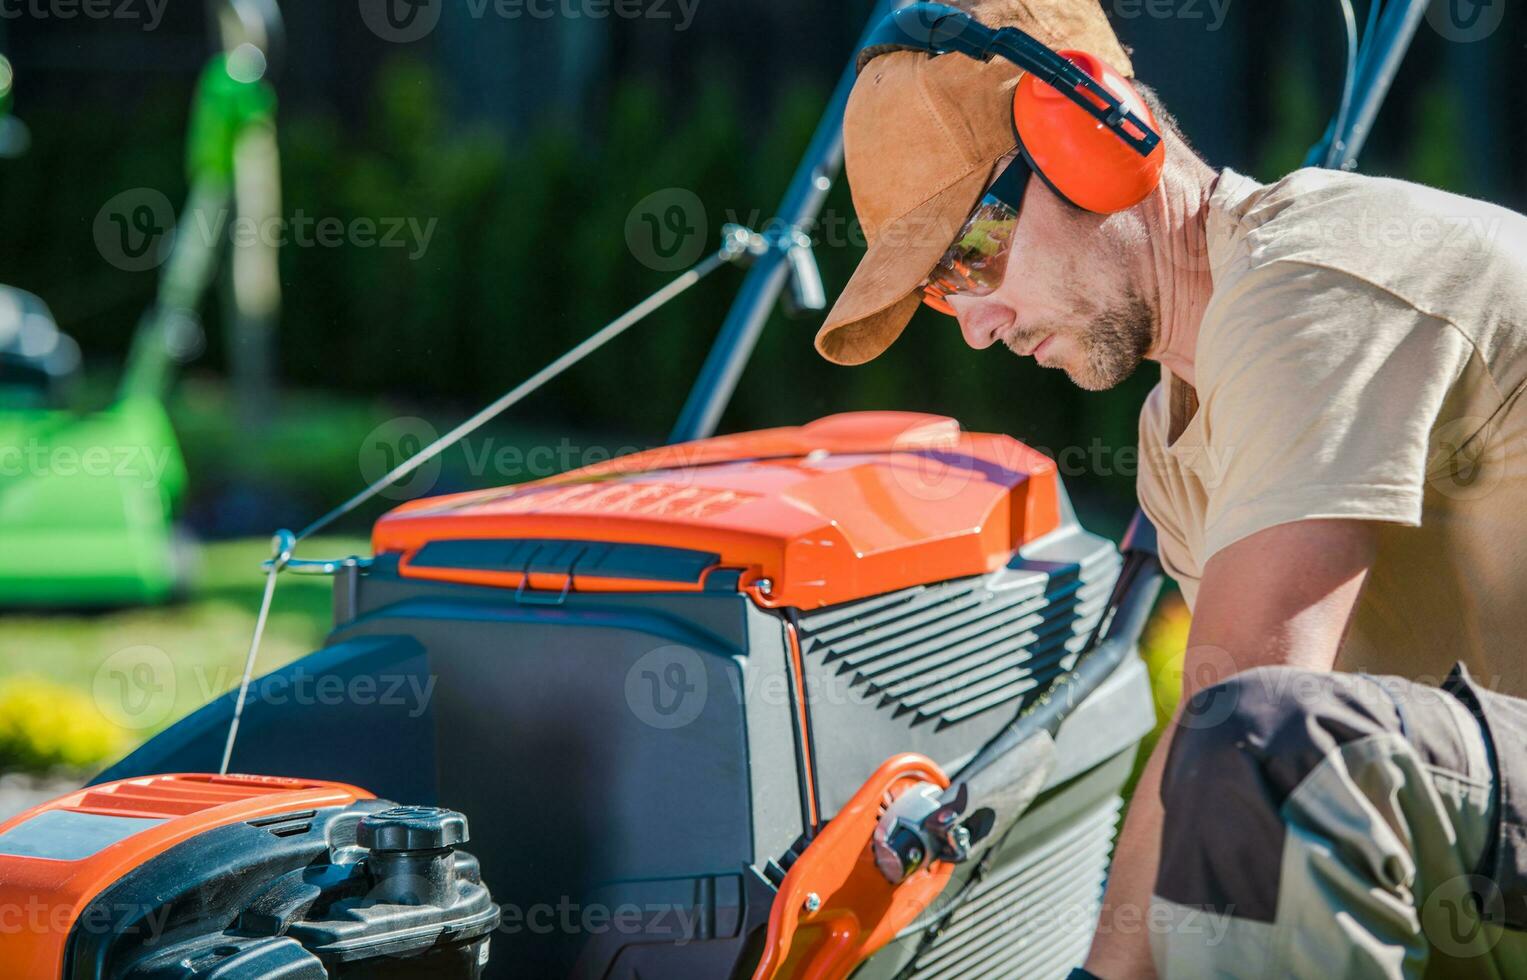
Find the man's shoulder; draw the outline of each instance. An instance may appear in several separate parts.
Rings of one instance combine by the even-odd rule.
[[[1233,174],[1234,186],[1223,206],[1248,230],[1260,230],[1276,224],[1278,234],[1300,236],[1312,231],[1325,240],[1346,231],[1363,232],[1372,237],[1386,234],[1392,239],[1417,237],[1418,229],[1407,225],[1426,220],[1480,220],[1501,228],[1527,225],[1527,217],[1492,203],[1406,180],[1316,168],[1301,168],[1270,184],[1259,184]],[[1365,218],[1373,226],[1365,228],[1358,226]]]
[[[1360,336],[1379,342],[1384,332],[1450,324],[1479,351],[1497,384],[1508,390],[1527,379],[1527,217],[1489,203],[1400,180],[1318,170],[1302,170],[1266,186],[1236,176],[1220,203],[1223,257],[1199,349],[1212,366],[1215,354],[1245,356],[1262,344],[1316,343],[1323,337]]]
[[[1467,307],[1476,291],[1469,289],[1482,272],[1497,281],[1527,280],[1527,217],[1493,204],[1408,181],[1318,169],[1302,169],[1266,186],[1243,179],[1223,206],[1243,273],[1274,264],[1314,265],[1388,291],[1425,312],[1444,318],[1460,305]],[[1527,309],[1527,290],[1517,289],[1516,300]]]

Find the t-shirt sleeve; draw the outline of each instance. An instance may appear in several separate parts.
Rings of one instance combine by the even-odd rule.
[[[1275,262],[1247,274],[1205,323],[1195,366],[1208,456],[1203,561],[1233,543],[1266,528],[1305,519],[1363,519],[1419,526],[1431,435],[1451,391],[1473,355],[1472,344],[1452,325],[1424,314],[1391,293],[1344,273],[1296,262]]]

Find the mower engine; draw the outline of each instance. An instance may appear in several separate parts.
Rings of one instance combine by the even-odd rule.
[[[462,814],[430,807],[400,807],[343,784],[260,776],[181,775],[110,782],[54,800],[0,825],[0,907],[10,918],[0,939],[0,976],[81,980],[226,980],[364,978],[477,978],[487,962],[489,936],[500,920],[472,857],[454,848],[468,838]]]
[[[242,772],[293,772],[369,786],[393,798],[449,802],[474,820],[473,849],[504,913],[489,975],[598,978],[858,977],[1060,977],[1086,953],[1134,748],[1155,721],[1148,679],[1137,657],[1122,654],[1084,697],[1054,696],[1107,616],[1125,562],[1115,544],[1078,526],[1051,460],[1006,436],[964,432],[953,419],[903,413],[860,413],[652,450],[521,486],[412,501],[376,524],[373,557],[289,564],[288,571],[334,574],[336,627],[323,649],[252,684],[232,760]],[[217,767],[232,711],[232,697],[216,702],[152,740],[102,778]],[[1065,722],[998,753],[1022,711],[1066,704]],[[990,760],[979,777],[954,779],[974,759]]]

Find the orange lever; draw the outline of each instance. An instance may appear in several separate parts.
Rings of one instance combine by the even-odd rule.
[[[752,980],[840,980],[912,922],[945,890],[954,865],[932,860],[893,886],[875,864],[870,844],[885,805],[921,782],[947,788],[950,780],[931,759],[911,752],[888,758],[808,846],[788,871],[772,907],[764,949]]]

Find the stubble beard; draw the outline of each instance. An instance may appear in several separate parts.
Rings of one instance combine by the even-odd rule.
[[[1083,365],[1065,367],[1067,375],[1074,384],[1087,391],[1102,391],[1114,388],[1129,378],[1145,359],[1156,334],[1157,317],[1150,305],[1137,292],[1132,292],[1117,304],[1104,309],[1091,318],[1079,337],[1079,343],[1084,355]]]

